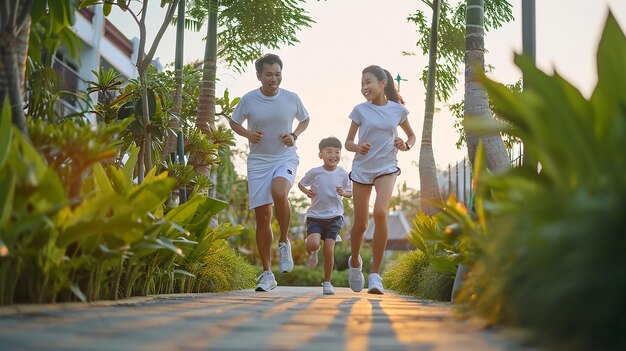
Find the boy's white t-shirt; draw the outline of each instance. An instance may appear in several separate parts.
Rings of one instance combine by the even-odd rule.
[[[309,118],[309,115],[297,94],[280,88],[275,96],[266,96],[258,88],[245,94],[237,105],[231,118],[235,123],[242,124],[247,120],[247,129],[251,131],[260,130],[264,135],[259,143],[255,144],[250,143],[250,158],[271,161],[275,160],[277,156],[283,157],[296,154],[296,147],[287,147],[280,139],[280,134],[292,132],[294,118],[301,122]]]
[[[343,168],[338,166],[332,171],[328,171],[322,166],[311,169],[307,172],[300,182],[304,187],[309,187],[316,192],[316,196],[311,199],[311,205],[308,210],[306,215],[310,218],[323,219],[327,219],[343,215],[344,211],[341,197],[337,192],[336,188],[340,186],[346,191],[352,191],[352,184],[347,173]]]
[[[394,145],[394,141],[397,136],[397,127],[406,121],[409,111],[404,105],[389,100],[385,105],[380,106],[366,101],[354,107],[349,116],[350,119],[359,125],[358,136],[358,144],[363,143],[371,143],[371,148],[366,156],[357,152],[353,160],[352,170],[375,173],[385,170],[397,165],[397,149]]]

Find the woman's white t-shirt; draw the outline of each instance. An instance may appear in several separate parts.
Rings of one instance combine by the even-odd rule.
[[[346,171],[342,167],[337,167],[331,171],[327,170],[322,166],[311,169],[307,172],[300,182],[302,186],[309,187],[316,192],[316,196],[311,199],[311,205],[308,210],[306,215],[310,218],[323,219],[327,219],[339,216],[343,216],[344,212],[341,196],[337,192],[336,188],[341,187],[346,191],[352,191],[352,184]]]
[[[371,143],[371,148],[367,154],[363,155],[357,152],[353,160],[352,170],[376,173],[397,165],[397,149],[394,145],[394,141],[397,136],[397,127],[406,121],[409,111],[404,105],[389,100],[385,105],[380,106],[369,102],[364,102],[354,107],[349,116],[350,119],[359,125],[358,134],[358,144],[363,143]]]

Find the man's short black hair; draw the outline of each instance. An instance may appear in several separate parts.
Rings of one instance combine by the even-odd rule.
[[[273,64],[278,63],[281,69],[283,68],[283,64],[282,61],[278,55],[267,53],[260,57],[255,61],[255,68],[257,73],[262,73],[263,67],[266,64],[272,65]]]
[[[325,138],[320,141],[319,145],[319,149],[321,152],[324,148],[329,147],[333,147],[341,149],[342,148],[342,144],[340,140],[335,137],[331,136],[332,137]]]

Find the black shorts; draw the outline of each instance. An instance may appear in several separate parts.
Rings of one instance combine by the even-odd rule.
[[[321,240],[329,239],[336,240],[337,236],[342,229],[344,220],[342,216],[338,216],[328,219],[306,218],[307,235],[314,233],[318,233],[321,234]]]

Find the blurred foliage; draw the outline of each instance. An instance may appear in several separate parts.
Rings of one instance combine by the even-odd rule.
[[[503,131],[521,139],[528,153],[538,164],[528,163],[500,174],[475,174],[476,202],[470,217],[459,216],[454,210],[449,212],[461,229],[460,240],[468,245],[459,248],[470,270],[458,298],[463,311],[480,314],[492,322],[528,329],[535,340],[560,350],[626,350],[626,321],[623,317],[626,298],[626,245],[624,208],[626,201],[626,97],[626,37],[610,12],[597,51],[598,82],[590,99],[586,99],[575,87],[557,74],[550,76],[540,71],[527,56],[516,56],[515,61],[525,75],[525,90],[520,94],[512,92],[504,86],[483,77],[483,82],[505,123],[477,123],[465,126],[481,133]]]

